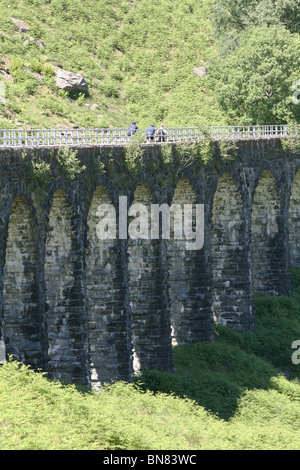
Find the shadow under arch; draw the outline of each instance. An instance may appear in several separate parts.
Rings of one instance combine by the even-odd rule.
[[[173,346],[183,344],[190,341],[211,341],[213,337],[213,328],[209,289],[209,277],[208,268],[205,256],[205,248],[191,249],[195,241],[188,240],[184,229],[185,206],[192,206],[191,230],[195,231],[197,222],[196,204],[199,204],[199,198],[189,178],[181,177],[174,190],[170,211],[170,238],[168,242],[168,274],[170,317],[172,340]],[[181,240],[176,234],[177,226],[181,224],[182,230]],[[204,231],[204,223],[200,229]],[[180,223],[178,219],[179,213]]]
[[[291,191],[289,209],[289,254],[290,264],[291,268],[300,269],[300,169],[298,169],[294,177]]]
[[[84,340],[84,323],[82,319],[84,308],[81,267],[81,258],[75,225],[76,217],[64,189],[59,188],[54,192],[48,218],[48,225],[46,233],[45,248],[44,273],[48,348],[48,360],[47,369],[50,377],[56,380],[61,380],[71,383],[86,383],[87,379],[86,362],[86,348]]]
[[[253,300],[250,267],[249,247],[245,238],[245,220],[242,196],[232,175],[224,172],[219,178],[213,201],[212,214],[210,226],[210,239],[212,267],[213,289],[212,293],[214,317],[217,323],[239,329],[253,329]]]
[[[11,210],[8,226],[3,277],[3,298],[4,310],[3,333],[5,340],[8,354],[13,355],[15,359],[30,365],[35,368],[41,368],[43,364],[42,341],[42,322],[39,309],[38,251],[35,233],[36,231],[32,205],[24,194],[15,197]]]
[[[88,317],[89,349],[91,376],[91,381],[93,388],[98,388],[101,384],[115,380],[129,380],[131,373],[131,353],[129,345],[130,341],[128,326],[128,312],[125,307],[124,301],[125,293],[122,258],[118,241],[117,226],[117,215],[108,190],[105,185],[98,185],[94,191],[88,214],[87,223],[86,272],[86,288]],[[111,238],[109,233],[104,231],[116,226],[115,238]],[[103,232],[100,226],[103,220]]]
[[[128,257],[129,297],[131,312],[131,327],[133,351],[133,370],[135,374],[139,374],[141,370],[154,368],[166,370],[171,369],[171,346],[170,327],[167,308],[167,301],[165,271],[162,261],[161,240],[151,240],[150,236],[151,232],[151,205],[154,201],[152,192],[148,184],[143,181],[136,186],[129,214],[127,253]]]
[[[254,294],[261,295],[267,294],[272,295],[278,295],[280,290],[279,283],[280,264],[283,250],[281,245],[279,233],[280,201],[279,193],[274,175],[271,170],[263,170],[260,175],[253,195],[251,219],[251,250]]]

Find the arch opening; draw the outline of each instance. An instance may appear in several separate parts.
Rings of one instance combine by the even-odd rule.
[[[4,320],[3,330],[7,347],[7,353],[12,355],[18,360],[35,367],[42,367],[42,353],[41,320],[39,308],[38,252],[35,237],[35,225],[31,207],[25,196],[18,196],[14,200],[8,225],[8,229],[3,277]]]
[[[135,374],[139,374],[141,369],[155,368],[169,370],[171,366],[171,353],[170,330],[167,308],[166,281],[161,242],[160,240],[152,240],[149,236],[151,228],[150,218],[152,199],[152,195],[147,183],[138,183],[134,196],[133,204],[141,204],[147,209],[148,219],[148,227],[144,227],[144,232],[148,234],[148,238],[128,238],[128,259],[129,293],[131,312],[131,325],[133,352],[133,370]],[[129,229],[133,219],[129,217]],[[135,228],[138,232],[138,223]]]
[[[116,226],[116,217],[110,196],[104,186],[98,186],[94,192],[88,216],[87,225],[86,275],[89,343],[91,376],[92,387],[97,388],[105,382],[113,380],[128,380],[131,372],[131,356],[128,326],[128,310],[125,306],[125,292],[123,276],[122,256],[116,235],[115,239],[108,237],[104,239],[105,231],[109,230],[109,225]],[[103,234],[99,233],[101,221],[103,221]]]
[[[66,381],[70,383],[79,383],[86,382],[87,373],[85,360],[86,350],[83,338],[84,323],[82,319],[84,309],[83,298],[82,276],[81,272],[82,266],[81,254],[78,247],[75,226],[75,217],[67,199],[66,193],[59,188],[54,194],[50,211],[46,239],[44,270],[44,274],[46,294],[46,307],[48,350],[48,372],[52,378]]]
[[[219,179],[214,197],[210,230],[213,288],[213,306],[214,318],[217,323],[239,329],[252,328],[252,291],[249,252],[245,236],[246,230],[242,198],[234,179],[229,173],[225,173]]]
[[[298,170],[295,176],[293,181],[291,194],[290,198],[289,213],[289,252],[290,264],[291,268],[300,269],[300,209],[299,211],[300,203],[300,170]]]
[[[258,295],[268,294],[273,295],[279,295],[278,287],[280,283],[280,263],[282,260],[282,248],[279,237],[279,227],[280,201],[276,183],[274,176],[271,171],[265,169],[261,174],[254,193],[252,209],[251,224],[251,235],[252,239],[251,248],[253,272],[253,283],[254,293]]]
[[[211,306],[209,290],[209,278],[207,262],[205,255],[205,248],[194,249],[190,249],[185,230],[182,230],[182,239],[178,239],[175,235],[175,228],[178,223],[176,212],[171,212],[170,222],[171,226],[171,235],[168,244],[168,276],[170,311],[170,317],[172,340],[172,345],[177,345],[184,344],[189,341],[211,341],[213,336],[212,325]],[[185,212],[185,206],[191,206],[193,210],[190,222],[192,230],[195,231],[197,224],[201,221],[197,221],[196,204],[199,204],[197,194],[188,178],[181,178],[175,188],[172,200],[172,206],[181,208],[182,218],[182,226],[184,226]],[[204,233],[204,224],[201,228]]]

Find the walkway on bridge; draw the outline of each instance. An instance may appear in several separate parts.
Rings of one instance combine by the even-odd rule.
[[[127,145],[132,137],[128,136],[128,128],[104,129],[90,128],[92,129],[0,129],[0,148],[30,148],[34,147],[89,146],[123,146]],[[285,138],[287,137],[300,138],[300,125],[285,125],[230,126],[218,126],[203,128],[196,127],[178,128],[166,128],[165,141],[164,143],[171,144],[186,142],[199,142],[209,138],[214,141],[227,140],[233,141],[248,140]],[[136,134],[145,136],[145,145],[147,142],[146,129],[139,129]],[[155,138],[150,145],[162,145],[159,139]]]

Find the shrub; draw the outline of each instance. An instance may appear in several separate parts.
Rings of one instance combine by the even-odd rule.
[[[85,170],[85,166],[82,166],[79,159],[77,157],[77,150],[73,150],[66,147],[59,149],[57,156],[57,160],[60,166],[61,171],[66,178],[72,180],[80,173]]]

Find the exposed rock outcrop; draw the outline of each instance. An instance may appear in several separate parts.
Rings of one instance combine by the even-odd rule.
[[[88,85],[83,76],[79,74],[72,72],[64,70],[65,69],[58,68],[55,74],[56,76],[56,84],[59,89],[66,91],[87,91],[88,89]]]
[[[30,26],[22,20],[20,19],[14,18],[12,17],[11,19],[15,25],[19,28],[21,32],[28,32],[30,28]]]
[[[193,68],[193,72],[197,75],[201,77],[203,77],[208,74],[208,70],[205,66],[201,66],[199,67],[195,67]]]

